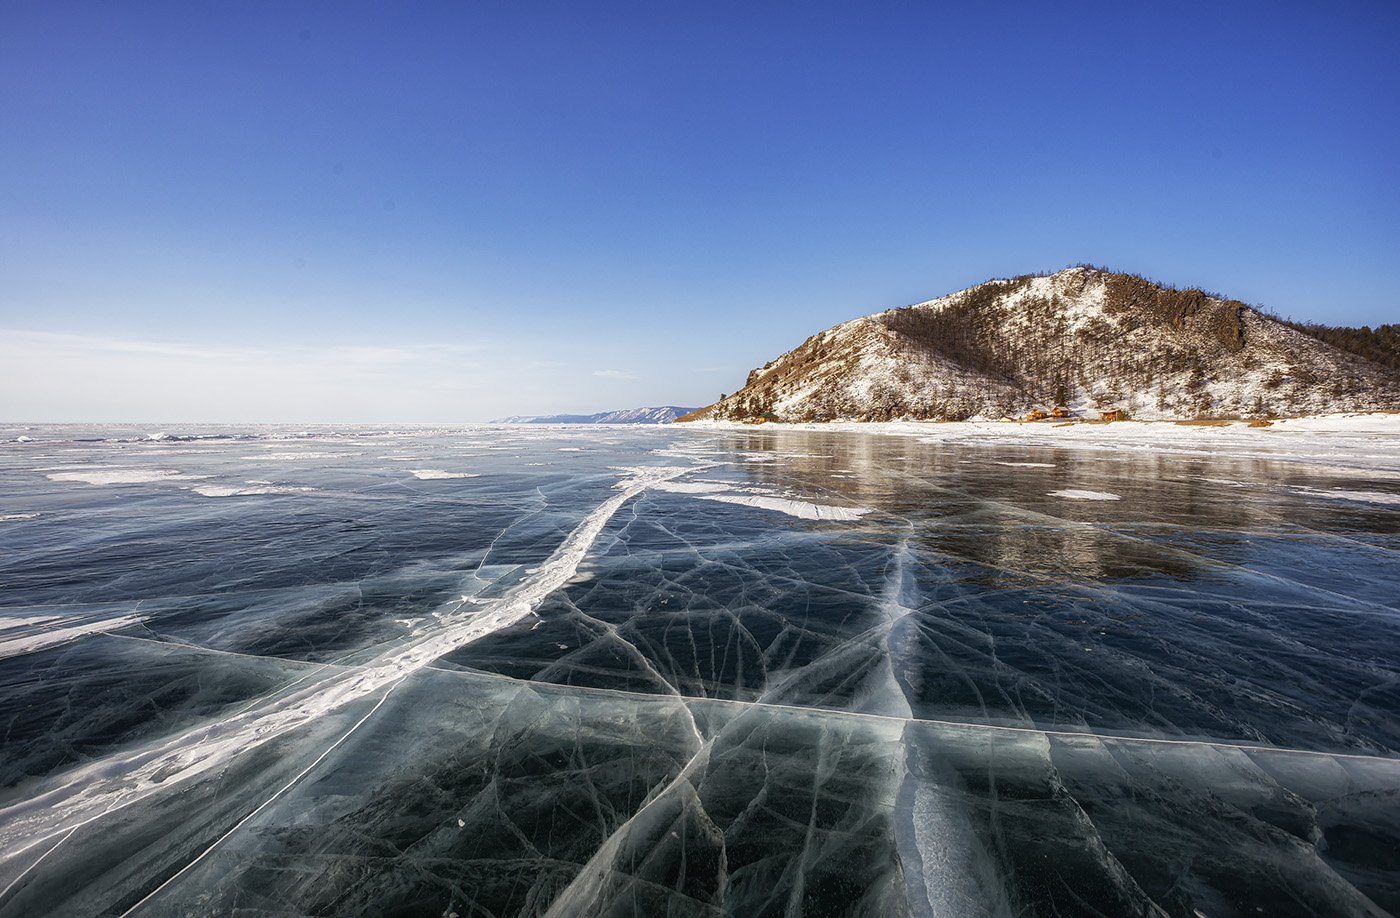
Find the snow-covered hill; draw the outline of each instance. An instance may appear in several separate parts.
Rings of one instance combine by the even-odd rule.
[[[1400,378],[1390,369],[1333,346],[1239,302],[1192,290],[1167,289],[1136,276],[1079,266],[1050,275],[997,280],[927,302],[855,319],[819,333],[751,374],[742,390],[684,419],[770,419],[787,421],[998,418],[1061,408],[1073,416],[1094,417],[1111,410],[1142,419],[1285,415],[1400,408]]]
[[[496,422],[507,424],[664,424],[673,422],[676,418],[695,410],[690,408],[675,406],[660,406],[618,410],[587,415],[517,416],[508,417]]]

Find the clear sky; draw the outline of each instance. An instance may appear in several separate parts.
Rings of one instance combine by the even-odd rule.
[[[944,294],[990,278],[1093,262],[1183,286],[1198,285],[1297,317],[1349,325],[1400,320],[1400,2],[1295,3],[584,3],[0,2],[0,420],[473,421],[509,414],[706,403],[741,386],[747,371],[839,320]]]

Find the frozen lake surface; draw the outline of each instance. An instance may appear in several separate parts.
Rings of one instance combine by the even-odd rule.
[[[756,428],[178,429],[154,440],[145,429],[42,427],[0,431],[0,914],[564,916],[1384,915],[1400,913],[1400,439],[1372,437],[1360,448],[1163,449]]]

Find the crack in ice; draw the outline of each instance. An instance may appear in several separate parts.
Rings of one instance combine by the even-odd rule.
[[[9,862],[59,836],[68,837],[78,827],[223,765],[235,756],[313,722],[331,712],[367,697],[426,667],[445,654],[517,622],[531,613],[547,596],[567,584],[604,527],[627,502],[651,487],[700,469],[693,467],[649,467],[618,469],[628,474],[614,486],[618,492],[588,514],[528,579],[516,585],[497,601],[466,614],[458,610],[441,617],[442,627],[361,666],[341,671],[296,692],[283,691],[260,707],[170,736],[126,757],[111,756],[75,769],[62,784],[0,810],[0,843]]]

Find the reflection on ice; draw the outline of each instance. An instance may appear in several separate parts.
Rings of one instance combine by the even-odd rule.
[[[1377,915],[1400,911],[1400,515],[1383,501],[1336,500],[1335,492],[1395,495],[1395,479],[1290,462],[957,445],[847,433],[657,429],[622,433],[544,430],[493,431],[169,432],[166,438],[51,431],[0,452],[0,490],[25,523],[5,530],[13,551],[0,562],[0,914],[748,915]],[[53,478],[43,470],[60,447],[88,478],[128,477],[105,488]]]

